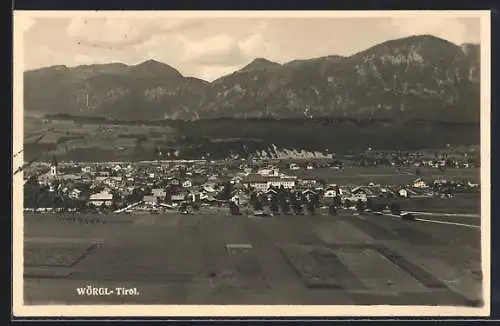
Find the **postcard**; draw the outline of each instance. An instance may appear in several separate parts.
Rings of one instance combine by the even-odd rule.
[[[300,317],[489,316],[490,310],[490,11],[14,11],[13,206],[13,314],[17,317],[54,316],[286,316]]]

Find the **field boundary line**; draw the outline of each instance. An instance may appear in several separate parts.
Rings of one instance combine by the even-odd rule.
[[[440,224],[453,225],[467,227],[472,228],[481,229],[481,226],[474,225],[461,223],[451,222],[443,221],[431,220],[425,219],[415,218],[416,221],[427,222]]]
[[[481,216],[477,214],[472,214],[452,213],[444,213],[430,212],[410,211],[406,211],[404,212],[415,214],[424,215],[435,216],[433,215],[442,216],[454,217],[453,216],[459,217],[463,217],[480,218]]]

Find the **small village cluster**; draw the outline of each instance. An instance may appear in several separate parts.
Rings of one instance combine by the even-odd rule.
[[[226,165],[195,161],[123,163],[59,163],[54,159],[50,165],[38,164],[25,171],[24,190],[24,203],[25,211],[38,212],[74,212],[141,213],[178,212],[187,213],[204,209],[222,209],[237,214],[243,211],[257,213],[267,211],[271,214],[284,213],[300,213],[306,210],[313,213],[315,209],[326,206],[354,208],[361,203],[366,206],[374,199],[384,198],[388,199],[395,198],[402,199],[414,197],[450,197],[459,192],[473,191],[480,186],[469,181],[427,180],[418,177],[409,185],[382,185],[371,182],[366,185],[351,185],[329,184],[316,177],[300,177],[289,175],[298,168],[291,163],[288,167],[289,174],[284,173],[277,166],[253,167],[247,164],[241,164],[232,168]],[[308,169],[312,169],[312,165],[308,164]]]

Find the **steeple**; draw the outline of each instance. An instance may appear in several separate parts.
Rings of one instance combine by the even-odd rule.
[[[58,165],[55,155],[53,155],[52,163],[50,168],[50,172],[51,176],[57,176],[57,165]]]

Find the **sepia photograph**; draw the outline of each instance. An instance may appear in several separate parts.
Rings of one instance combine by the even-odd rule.
[[[13,190],[13,313],[28,316],[249,316],[488,316],[490,298],[490,11],[226,11],[14,11]]]

